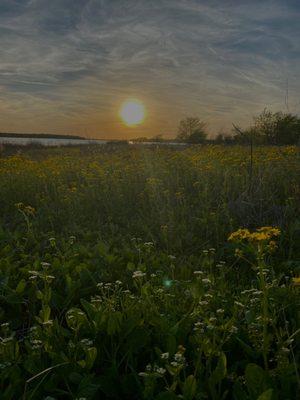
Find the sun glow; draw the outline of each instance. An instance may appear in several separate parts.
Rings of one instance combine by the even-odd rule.
[[[145,108],[143,104],[139,100],[131,99],[130,100],[126,100],[122,105],[120,111],[120,116],[124,123],[129,126],[132,126],[140,124],[144,121],[145,117]]]

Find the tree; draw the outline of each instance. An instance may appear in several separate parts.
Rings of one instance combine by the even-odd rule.
[[[261,114],[254,118],[254,124],[246,129],[242,130],[237,126],[233,124],[234,140],[237,143],[248,143],[252,142],[258,144],[282,145],[295,144],[300,144],[300,118],[296,115],[280,112],[273,113],[272,111],[265,109]]]
[[[264,143],[276,145],[295,144],[299,143],[300,135],[300,118],[296,115],[288,113],[278,112],[274,113],[271,111],[265,109],[259,116],[254,118],[254,125],[251,129],[255,132],[257,136],[261,137]]]
[[[234,124],[233,125],[233,133],[232,142],[238,144],[249,144],[251,143],[262,144],[264,143],[264,139],[261,135],[255,128],[255,127],[251,126],[246,129],[242,129]]]
[[[183,119],[182,119],[179,124],[178,130],[178,134],[176,138],[177,140],[188,143],[201,143],[205,142],[207,135],[206,130],[205,132],[206,124],[197,117],[188,117]]]

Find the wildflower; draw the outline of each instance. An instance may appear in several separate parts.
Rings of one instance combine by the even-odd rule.
[[[166,360],[169,358],[169,352],[165,352],[167,353],[162,353],[161,355],[161,359]]]
[[[294,286],[300,286],[300,277],[293,277],[292,280]]]
[[[152,242],[145,242],[144,245],[150,247],[154,246],[154,243]]]
[[[204,306],[210,304],[206,301],[199,301],[199,305]]]
[[[141,278],[147,275],[146,274],[146,273],[141,272],[143,271],[138,270],[136,271],[134,271],[132,277],[133,278]]]
[[[13,341],[13,337],[11,335],[10,337],[4,338],[2,339],[1,337],[1,341],[3,344]]]
[[[122,281],[118,280],[114,283],[117,285],[122,285]]]
[[[241,303],[237,301],[234,301],[234,304],[239,307],[244,308],[244,304]]]
[[[155,372],[156,372],[161,375],[164,375],[166,371],[167,370],[161,367],[157,367],[155,370]]]
[[[82,339],[80,342],[83,346],[88,347],[92,346],[93,345],[93,341],[89,339]]]
[[[71,236],[69,237],[70,243],[70,244],[74,244],[74,243],[76,239],[76,237],[75,236]]]
[[[237,333],[238,329],[236,326],[232,326],[230,329],[230,333]]]
[[[238,258],[242,258],[243,256],[243,251],[237,248],[235,250],[235,256]]]
[[[203,278],[202,281],[202,283],[207,284],[211,284],[211,280],[207,278]]]
[[[53,320],[50,320],[43,322],[43,326],[52,326],[53,324]]]
[[[45,279],[47,282],[52,282],[53,279],[54,281],[55,277],[52,275],[47,275],[46,274]]]
[[[195,275],[203,275],[204,272],[200,270],[197,270],[192,273]]]
[[[39,274],[39,272],[34,270],[29,270],[28,272],[29,274],[38,276]]]
[[[273,240],[271,240],[268,245],[268,249],[271,253],[275,251],[277,249],[277,245],[275,241]]]
[[[42,341],[37,339],[33,339],[32,341],[31,339],[31,344],[34,345],[40,345],[38,346],[42,345]]]
[[[179,363],[183,363],[185,360],[185,358],[182,353],[176,353],[174,356],[174,360],[178,362]]]
[[[282,346],[281,351],[286,354],[290,353],[290,351],[287,347],[283,347]]]
[[[238,229],[238,230],[230,234],[230,236],[228,238],[229,241],[235,241],[233,242],[240,241],[249,237],[250,233],[251,232],[247,229]]]
[[[244,240],[248,240],[250,242],[255,242],[253,243],[268,241],[273,237],[275,237],[279,236],[281,232],[279,228],[267,226],[268,227],[262,227],[255,230],[257,231],[250,233],[251,232],[247,229],[240,229],[232,233],[228,238],[229,241],[238,242],[240,242]]]
[[[137,374],[141,377],[146,377],[149,375],[145,372],[140,372]]]
[[[41,262],[42,269],[43,268],[45,268],[46,269],[51,266],[51,264],[47,262]]]
[[[24,212],[28,214],[28,215],[32,215],[32,216],[34,215],[36,211],[33,207],[29,206],[25,206],[24,208]]]
[[[95,305],[97,305],[101,303],[102,303],[102,298],[100,296],[96,295],[91,298],[91,303]]]

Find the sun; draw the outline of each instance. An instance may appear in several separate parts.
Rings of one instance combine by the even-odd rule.
[[[120,109],[120,116],[124,123],[129,126],[139,125],[140,124],[144,121],[146,112],[145,113],[145,108],[142,102],[138,100],[134,99],[127,99],[122,105]]]

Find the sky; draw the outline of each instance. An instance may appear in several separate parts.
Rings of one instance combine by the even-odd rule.
[[[159,134],[169,137],[176,135],[179,119],[189,116],[197,116],[206,122],[211,135],[230,131],[232,122],[242,127],[249,125],[253,117],[265,108],[300,113],[300,0],[52,0],[0,0],[0,132],[40,132],[62,134],[77,134],[89,137],[114,139],[144,136],[150,137]],[[145,122],[135,127],[127,127],[119,117],[119,109],[126,98],[135,98],[144,103],[147,113]]]

